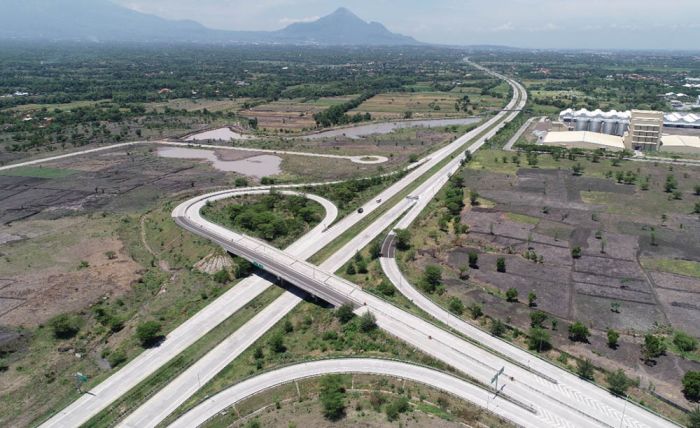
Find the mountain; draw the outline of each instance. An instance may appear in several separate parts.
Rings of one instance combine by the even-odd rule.
[[[331,14],[313,22],[293,24],[279,31],[227,31],[210,29],[194,21],[172,21],[126,8],[107,0],[1,0],[0,5],[0,39],[24,39],[90,41],[150,42],[247,43],[277,44],[360,45],[414,45],[420,43],[412,38],[390,32],[380,23],[364,21],[345,8],[341,8]]]
[[[338,45],[410,45],[419,44],[416,40],[410,37],[390,32],[385,26],[377,22],[366,22],[345,8],[340,8],[334,12],[313,22],[293,24],[275,33],[280,39],[298,43],[312,43]]]

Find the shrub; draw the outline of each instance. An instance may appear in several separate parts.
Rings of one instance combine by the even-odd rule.
[[[162,337],[160,334],[162,328],[161,324],[155,321],[146,321],[138,325],[136,329],[136,336],[140,343],[142,347],[147,348],[154,346]]]
[[[380,284],[377,287],[377,291],[381,294],[389,297],[394,295],[395,293],[395,289],[393,285],[388,281],[386,280],[382,280]]]
[[[385,410],[387,417],[389,421],[394,421],[398,419],[399,415],[408,411],[410,407],[408,399],[405,397],[399,397],[388,405]]]
[[[683,390],[684,395],[687,399],[692,401],[696,401],[700,400],[700,371],[688,371],[684,376],[682,380]]]
[[[282,332],[276,332],[268,339],[268,344],[271,350],[275,353],[282,353],[286,351],[286,347],[284,343],[284,338]]]
[[[125,362],[127,359],[127,357],[124,351],[120,349],[117,349],[109,354],[107,357],[107,360],[110,365],[111,368],[114,368]]]
[[[541,311],[537,310],[539,311],[534,311],[530,313],[531,323],[531,327],[533,327],[542,328],[544,323],[548,318],[548,316],[545,312]]]
[[[569,337],[572,341],[579,342],[588,342],[588,337],[590,336],[590,332],[588,328],[582,323],[577,321],[569,326]]]
[[[377,328],[376,319],[371,312],[367,311],[360,318],[360,322],[359,326],[361,331],[367,333]]]
[[[518,293],[517,289],[513,288],[509,288],[506,292],[506,298],[508,302],[517,302],[518,300]]]
[[[228,271],[227,272],[224,268],[214,274],[213,277],[214,281],[221,284],[224,284],[228,282],[230,278]]]
[[[579,360],[577,364],[577,372],[582,378],[590,380],[594,380],[594,367],[592,363],[588,358],[583,360]]]
[[[48,322],[53,332],[54,337],[58,339],[69,339],[75,336],[79,331],[83,322],[78,316],[66,314],[62,314],[55,317]]]
[[[342,378],[338,375],[330,375],[322,377],[321,384],[319,398],[322,406],[324,417],[332,421],[340,420],[345,414],[345,389],[342,383]]]
[[[577,259],[581,258],[582,252],[582,250],[580,246],[575,246],[577,247],[572,248],[571,253],[572,258]]]
[[[505,324],[500,320],[498,319],[494,319],[491,324],[491,326],[490,330],[491,334],[498,337],[502,337],[505,333],[507,329]]]
[[[497,268],[497,271],[501,273],[505,273],[506,271],[506,265],[505,258],[503,257],[499,257],[497,260],[496,264]]]
[[[534,292],[530,292],[529,294],[528,292],[528,305],[529,307],[533,307],[536,306],[536,302],[537,298],[536,294]]]
[[[627,377],[622,369],[618,369],[618,370],[610,373],[606,376],[606,380],[609,386],[611,392],[617,395],[624,395],[631,384],[631,380]]]
[[[607,332],[607,343],[610,348],[615,349],[616,349],[618,345],[619,333],[612,329],[608,329]]]
[[[483,310],[481,305],[477,303],[474,303],[469,306],[469,310],[470,314],[473,319],[477,319],[483,315]]]
[[[405,229],[395,229],[396,241],[396,245],[397,249],[404,251],[410,249],[411,245],[411,235],[409,231]]]
[[[335,313],[336,318],[343,324],[347,323],[353,319],[355,315],[353,306],[350,304],[344,304],[338,308]]]
[[[440,284],[442,280],[442,270],[439,266],[433,265],[428,265],[425,269],[423,279],[424,287],[427,292],[432,293]]]
[[[478,254],[475,252],[469,252],[468,256],[469,260],[469,267],[473,269],[478,269]]]
[[[697,339],[683,332],[678,332],[674,335],[673,342],[681,352],[688,353],[686,352],[691,352],[697,349]]]
[[[641,346],[641,350],[643,359],[648,362],[653,360],[658,357],[664,354],[666,350],[666,345],[662,339],[652,334],[646,334],[645,337],[644,342]]]
[[[688,415],[688,428],[700,428],[700,407],[697,407],[691,411]]]
[[[451,297],[449,301],[448,307],[450,311],[451,312],[457,315],[462,315],[464,311],[464,305],[462,301],[458,298],[456,297]]]
[[[530,328],[528,335],[528,343],[529,349],[539,351],[537,352],[545,351],[551,348],[551,340],[550,336],[544,329],[540,328]]]

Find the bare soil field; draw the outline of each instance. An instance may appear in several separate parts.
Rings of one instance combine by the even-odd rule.
[[[686,167],[626,162],[615,168],[608,160],[595,163],[579,158],[586,170],[582,177],[574,176],[569,168],[577,162],[566,160],[554,161],[548,156],[540,156],[539,168],[528,167],[524,155],[519,167],[511,159],[511,154],[495,151],[484,151],[463,171],[467,190],[477,191],[483,204],[470,208],[468,199],[460,220],[469,227],[469,234],[459,236],[443,231],[433,232],[437,220],[427,213],[412,231],[416,245],[415,260],[405,264],[408,274],[418,279],[428,264],[443,266],[445,294],[436,298],[446,304],[449,295],[459,297],[466,306],[478,302],[489,317],[504,320],[522,331],[530,329],[530,312],[541,309],[558,322],[558,328],[545,324],[556,349],[591,360],[605,369],[624,368],[640,378],[642,387],[649,388],[683,406],[690,407],[680,391],[680,380],[687,370],[700,368],[697,351],[686,358],[670,350],[651,365],[641,360],[640,346],[644,334],[651,332],[661,335],[670,344],[673,331],[684,331],[699,338],[700,296],[700,218],[692,214],[692,206],[700,197],[693,194],[693,186],[700,181],[700,170]],[[642,177],[649,176],[650,190],[642,190],[639,185],[618,184],[614,177],[606,179],[606,170],[634,170]],[[567,325],[581,320],[593,334],[586,345],[569,341]],[[663,189],[668,174],[675,175],[683,199],[674,201]],[[469,252],[478,253],[478,268],[470,270],[468,280],[459,279],[459,268],[468,264]],[[622,333],[619,348],[611,349],[606,344],[606,332],[610,327]],[[518,303],[505,302],[505,292],[511,288],[518,290]],[[537,297],[534,307],[528,308],[527,297],[532,291]],[[505,258],[505,272],[499,272],[496,267],[498,258]],[[580,258],[571,256],[574,248],[580,248]]]
[[[340,104],[353,98],[353,96],[341,96],[339,97],[327,97],[314,100],[298,99],[276,101],[259,105],[249,109],[240,110],[239,114],[248,118],[254,118],[258,120],[258,127],[269,131],[292,132],[296,132],[315,128],[316,124],[313,115],[333,105]]]

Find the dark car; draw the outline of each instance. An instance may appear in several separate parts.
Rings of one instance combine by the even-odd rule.
[[[365,211],[364,210],[362,207],[360,208],[356,211],[360,214],[361,214]]]

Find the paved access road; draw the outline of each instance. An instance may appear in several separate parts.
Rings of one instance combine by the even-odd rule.
[[[374,359],[336,359],[311,362],[294,365],[268,372],[246,380],[233,386],[206,400],[170,425],[171,428],[190,428],[202,425],[209,419],[233,405],[254,395],[284,384],[299,380],[330,374],[372,374],[404,379],[431,386],[478,405],[486,407],[491,411],[523,427],[532,428],[540,428],[532,419],[532,413],[525,407],[504,399],[473,384],[446,373],[437,370],[402,362]]]
[[[8,170],[21,167],[32,166],[54,161],[97,153],[99,152],[150,144],[159,145],[207,149],[240,151],[262,153],[281,155],[290,155],[310,157],[316,157],[345,160],[360,164],[375,164],[388,162],[388,158],[381,156],[347,156],[278,150],[261,149],[249,147],[225,146],[201,144],[190,142],[185,143],[163,140],[156,141],[137,141],[104,146],[91,149],[81,150],[69,153],[26,161],[18,163],[0,166],[0,171]]]

